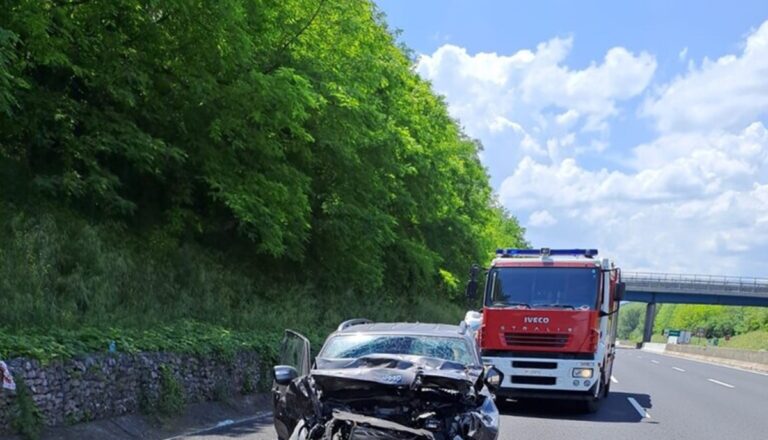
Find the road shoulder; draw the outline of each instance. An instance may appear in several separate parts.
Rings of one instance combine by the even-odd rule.
[[[704,356],[686,353],[675,352],[666,350],[662,352],[651,351],[655,354],[685,359],[713,365],[723,366],[758,374],[768,375],[768,365],[764,364],[747,362],[716,357]]]
[[[227,402],[206,402],[190,404],[183,415],[169,420],[158,421],[156,418],[140,414],[134,414],[63,427],[48,428],[44,430],[40,440],[134,440],[139,439],[158,440],[190,435],[230,424],[240,423],[265,414],[272,408],[268,393],[233,398]],[[18,436],[0,436],[1,440],[20,440]]]

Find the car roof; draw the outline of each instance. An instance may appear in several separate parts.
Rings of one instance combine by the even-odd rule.
[[[466,332],[462,332],[460,326],[447,324],[421,323],[367,323],[350,325],[333,333],[338,334],[367,333],[400,334],[412,334],[451,337],[464,337]]]

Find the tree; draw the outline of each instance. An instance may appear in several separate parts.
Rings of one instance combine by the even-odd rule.
[[[640,303],[629,303],[621,306],[619,316],[617,335],[620,339],[630,339],[633,333],[641,332],[644,324],[644,305]]]

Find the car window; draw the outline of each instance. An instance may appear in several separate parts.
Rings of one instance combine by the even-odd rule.
[[[382,335],[356,334],[354,335],[338,335],[333,337],[327,342],[320,355],[321,357],[335,359],[352,359],[374,354],[389,354],[426,356],[461,363],[467,365],[476,363],[471,350],[464,338],[411,335]]]
[[[299,335],[293,332],[287,331],[282,342],[279,359],[279,364],[292,366],[298,370],[301,374],[306,373],[308,360],[307,357],[307,347],[305,339]]]

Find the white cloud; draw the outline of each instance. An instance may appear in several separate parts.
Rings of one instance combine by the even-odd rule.
[[[501,199],[507,205],[527,209],[544,202],[546,206],[575,207],[588,203],[627,202],[665,202],[713,197],[732,187],[749,187],[760,178],[768,178],[768,131],[762,123],[755,122],[737,134],[717,132],[708,135],[692,134],[661,137],[652,143],[638,146],[634,151],[635,173],[625,173],[604,169],[597,171],[589,171],[579,166],[573,157],[550,165],[537,162],[530,157],[525,157],[518,165],[514,173],[505,179],[499,190]]]
[[[714,61],[705,58],[701,64],[660,89],[655,96],[647,100],[641,112],[655,119],[658,129],[662,131],[699,130],[709,130],[715,128],[739,128],[746,122],[752,122],[768,113],[768,20],[746,39],[742,53],[725,55]]]
[[[531,214],[527,223],[527,227],[537,227],[544,228],[552,226],[557,224],[557,220],[546,210],[539,210],[541,211],[536,211]]]
[[[500,189],[502,203],[514,212],[539,211],[543,208],[552,215],[565,214],[579,227],[578,238],[590,237],[602,247],[616,252],[627,267],[667,270],[744,274],[755,273],[763,262],[751,260],[745,263],[741,254],[768,252],[768,129],[760,122],[755,122],[737,134],[720,131],[707,134],[678,134],[662,137],[651,143],[638,146],[634,151],[635,171],[627,172],[603,169],[591,171],[581,167],[573,157],[548,166],[526,156],[512,175],[505,179]],[[711,264],[713,260],[720,261],[716,267]]]
[[[485,144],[484,158],[504,205],[527,222],[529,240],[536,246],[599,247],[604,255],[614,256],[625,269],[766,276],[764,262],[768,255],[768,29],[768,21],[747,37],[741,53],[695,63],[684,49],[679,56],[688,62],[688,71],[649,92],[637,111],[625,111],[626,101],[646,91],[657,65],[653,56],[643,52],[637,55],[619,47],[609,50],[602,61],[576,71],[564,63],[574,41],[555,38],[530,50],[521,50],[509,56],[487,53],[471,55],[458,46],[444,46],[430,56],[423,56],[416,69],[446,96],[453,115],[459,117],[470,134]],[[618,114],[625,118],[644,116],[633,124],[653,123],[658,131],[655,138],[620,152],[609,145],[607,135]],[[606,159],[606,152],[621,159],[621,169]]]
[[[453,45],[444,45],[431,55],[421,55],[416,68],[421,75],[431,81],[438,92],[446,95],[452,114],[461,120],[470,135],[481,138],[484,134],[501,132],[507,129],[520,133],[519,126],[529,135],[528,143],[542,145],[550,138],[567,135],[567,130],[586,130],[599,131],[608,128],[604,121],[617,113],[616,103],[638,95],[646,88],[656,68],[655,58],[646,53],[634,54],[621,47],[612,48],[605,55],[601,63],[593,63],[581,70],[570,69],[564,62],[573,45],[572,38],[555,38],[538,45],[534,51],[525,49],[508,56],[491,53],[470,54],[463,48]]]

